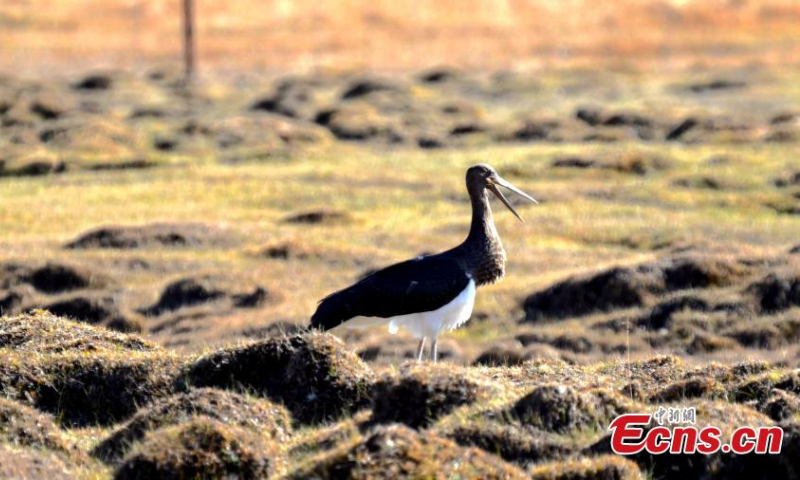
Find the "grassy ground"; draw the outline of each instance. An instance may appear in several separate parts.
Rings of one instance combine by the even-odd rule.
[[[414,478],[443,470],[450,476],[562,478],[659,478],[677,469],[684,476],[796,475],[791,459],[796,451],[800,346],[798,71],[766,61],[730,68],[592,70],[569,68],[489,73],[446,68],[393,76],[323,71],[277,78],[206,76],[188,90],[169,69],[139,74],[108,72],[60,77],[0,76],[0,326],[0,476],[118,478],[165,475],[302,477],[341,474],[370,479],[389,471]],[[305,326],[319,299],[374,269],[423,253],[444,250],[463,240],[471,216],[463,180],[467,166],[488,162],[506,178],[540,200],[540,205],[517,203],[525,224],[494,203],[496,221],[510,260],[504,281],[479,291],[472,320],[440,341],[444,366],[404,365],[417,344],[412,337],[378,329],[335,337],[313,333],[285,338]],[[698,461],[669,457],[610,458],[605,431],[609,419],[624,411],[650,411],[663,404],[697,405],[703,422],[731,425],[784,423],[789,454],[766,458],[714,456]]]
[[[496,205],[496,221],[510,258],[506,280],[479,292],[473,321],[447,339],[444,350],[457,362],[470,362],[489,347],[515,345],[515,337],[527,332],[521,303],[527,296],[568,277],[595,274],[609,268],[693,257],[762,265],[723,289],[699,292],[715,303],[744,295],[748,285],[776,268],[774,261],[790,262],[777,270],[790,272],[797,256],[787,253],[797,242],[796,121],[786,104],[797,97],[794,72],[757,69],[725,71],[686,78],[568,71],[484,78],[450,70],[446,81],[318,75],[277,80],[278,90],[253,81],[238,89],[222,82],[202,84],[187,101],[183,89],[168,78],[148,79],[121,74],[105,77],[112,85],[106,90],[74,89],[81,79],[35,84],[10,78],[4,83],[5,122],[0,241],[3,262],[33,268],[45,261],[83,268],[85,275],[107,279],[101,287],[82,289],[24,290],[20,278],[6,280],[6,294],[18,293],[21,301],[5,306],[7,312],[81,299],[108,307],[98,321],[113,317],[168,346],[195,351],[306,323],[319,298],[354,281],[365,272],[421,253],[445,250],[464,239],[470,215],[463,177],[468,165],[488,162],[509,180],[541,200],[541,205],[519,205],[524,224]],[[146,312],[173,281],[203,280],[209,297],[151,314]],[[134,244],[102,249],[95,243],[72,249],[67,245],[89,231],[115,226],[133,227]],[[663,345],[646,337],[651,333],[626,320],[626,336],[646,339],[633,345],[634,354],[686,353],[686,345]],[[607,331],[578,316],[575,322],[557,322],[543,327],[552,335],[578,328],[592,345]],[[388,348],[375,359],[389,362],[410,352],[414,342],[401,334],[396,349]],[[347,337],[362,354],[381,341],[378,331]],[[579,350],[561,345],[555,355],[603,356],[611,346]],[[248,309],[216,301],[250,292],[260,297]],[[147,228],[164,228],[180,242],[147,241]],[[776,352],[753,350],[744,355],[788,359],[794,354],[784,346]],[[690,120],[697,124],[675,141],[664,140],[678,125]],[[359,83],[375,90],[353,99],[339,99]],[[735,85],[704,91],[715,78]],[[87,308],[71,306],[65,313],[79,318]],[[760,315],[753,311],[734,320],[738,324]],[[305,213],[317,213],[310,221],[291,220]],[[586,121],[587,111],[601,119]]]
[[[196,477],[297,478],[343,476],[350,478],[457,476],[468,478],[668,478],[672,475],[717,478],[790,478],[798,472],[793,458],[798,446],[798,371],[757,361],[691,366],[675,356],[658,356],[631,363],[616,358],[580,367],[557,360],[536,359],[517,366],[475,367],[406,363],[393,368],[369,367],[338,339],[327,334],[309,333],[256,342],[203,355],[177,355],[131,335],[120,334],[40,313],[0,319],[0,472],[9,477],[95,478]],[[625,458],[611,455],[606,424],[620,413],[653,412],[660,406],[697,408],[697,424],[721,426],[725,441],[737,425],[781,425],[785,430],[782,455],[641,455]]]

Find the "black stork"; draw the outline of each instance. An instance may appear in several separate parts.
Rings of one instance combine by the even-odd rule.
[[[535,199],[520,190],[499,176],[493,168],[483,163],[468,168],[466,175],[466,185],[472,205],[472,219],[468,236],[462,243],[454,248],[438,254],[422,256],[386,267],[367,276],[351,286],[330,295],[321,300],[311,320],[312,328],[327,330],[339,327],[358,328],[387,325],[390,333],[394,334],[402,327],[421,340],[416,355],[418,361],[422,360],[426,339],[431,339],[430,360],[435,362],[437,358],[437,338],[443,332],[453,330],[466,322],[471,316],[475,298],[476,287],[493,283],[501,279],[505,272],[506,254],[494,224],[488,192],[493,192],[518,219],[523,220],[498,188],[503,187],[535,203]]]

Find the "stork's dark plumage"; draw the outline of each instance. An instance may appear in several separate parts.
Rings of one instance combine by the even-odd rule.
[[[322,300],[311,320],[312,327],[328,330],[339,327],[359,328],[387,324],[391,333],[396,333],[399,328],[404,328],[421,339],[416,358],[421,361],[425,340],[431,338],[431,360],[436,361],[437,338],[440,333],[456,328],[468,320],[472,312],[476,287],[498,281],[505,273],[506,255],[493,221],[488,192],[492,192],[521,220],[517,213],[497,187],[502,186],[534,202],[535,200],[503,179],[488,165],[480,164],[467,169],[466,183],[472,206],[472,219],[469,233],[464,242],[452,249],[438,254],[419,257],[387,267],[368,276],[351,286],[330,295]]]

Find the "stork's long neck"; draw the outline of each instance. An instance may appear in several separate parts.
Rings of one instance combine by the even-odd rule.
[[[495,226],[489,201],[488,192],[483,188],[469,190],[472,207],[472,219],[469,234],[461,247],[466,259],[467,265],[473,277],[478,285],[489,283],[499,280],[503,276],[506,258],[505,252]]]

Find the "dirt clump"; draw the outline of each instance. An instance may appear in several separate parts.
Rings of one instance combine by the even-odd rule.
[[[306,332],[308,328],[307,326],[288,321],[279,320],[262,327],[251,327],[242,331],[242,335],[249,338],[258,339],[264,339],[269,338],[290,336]]]
[[[296,118],[309,120],[313,118],[317,105],[313,86],[306,82],[299,82],[289,79],[279,82],[272,94],[257,100],[251,105],[250,110],[255,111],[264,111],[292,118]]]
[[[24,281],[43,293],[54,294],[75,290],[91,288],[99,288],[108,284],[108,280],[103,276],[86,269],[68,265],[53,263],[48,263],[40,267],[34,269],[23,278]]]
[[[749,286],[747,291],[755,296],[757,302],[761,310],[766,313],[774,313],[789,309],[793,306],[800,306],[800,277],[797,276],[779,275],[775,273],[770,273],[765,277]]]
[[[450,441],[429,433],[420,434],[404,426],[397,424],[377,427],[362,437],[339,446],[314,458],[309,464],[291,472],[289,478],[397,478],[401,479],[424,478],[456,478],[521,479],[527,477],[520,469],[478,449],[461,447]]]
[[[457,70],[445,67],[438,68],[434,68],[421,73],[418,78],[420,82],[428,84],[439,84],[457,80],[463,77],[463,74]]]
[[[329,210],[314,210],[310,211],[302,212],[290,216],[285,219],[286,223],[303,224],[335,224],[346,223],[349,219],[349,215],[344,212]]]
[[[230,235],[226,232],[207,225],[192,223],[179,224],[175,223],[156,223],[136,226],[111,226],[103,227],[84,233],[64,247],[70,249],[133,249],[153,247],[175,248],[224,245],[230,242]]]
[[[397,119],[383,113],[371,105],[362,102],[344,105],[322,110],[316,115],[315,122],[327,128],[337,139],[352,141],[378,141],[390,144],[401,142],[404,137],[400,123]]]
[[[65,107],[49,100],[39,99],[31,103],[30,108],[30,112],[38,116],[43,120],[54,120],[62,117],[65,113]]]
[[[24,301],[25,295],[23,292],[16,290],[0,293],[0,315],[9,315],[18,312]]]
[[[239,280],[230,278],[224,276],[211,274],[202,276],[179,279],[167,285],[162,292],[157,302],[149,307],[139,309],[140,313],[147,316],[157,316],[174,311],[219,301],[228,301],[233,307],[244,308],[253,308],[261,305],[268,301],[271,297],[270,293],[262,287],[255,285],[251,285],[244,291]]]
[[[73,84],[73,88],[77,90],[88,91],[102,91],[111,89],[113,84],[113,80],[111,76],[107,74],[91,74],[85,77]]]
[[[24,355],[0,352],[0,389],[6,396],[30,403],[40,409],[60,417],[63,424],[71,426],[107,425],[123,420],[133,414],[140,406],[171,392],[171,377],[176,367],[169,357],[150,353],[102,354],[96,353],[90,356],[72,352],[48,355],[29,361]]]
[[[740,344],[746,347],[765,349],[774,349],[794,344],[800,340],[800,319],[790,310],[776,314],[759,318],[742,326],[736,327],[725,332],[725,335],[735,340]]]
[[[509,409],[509,413],[524,425],[530,425],[550,432],[565,433],[576,429],[593,428],[604,428],[609,421],[621,413],[626,413],[636,406],[633,403],[616,393],[604,390],[595,390],[587,392],[581,392],[571,387],[563,385],[550,384],[538,387],[519,400]]]
[[[595,275],[581,278],[570,278],[529,296],[524,300],[523,307],[526,314],[524,322],[536,322],[549,319],[560,319],[585,315],[596,312],[603,312],[621,308],[637,307],[644,305],[652,289],[647,286],[655,281],[648,278],[653,273],[642,267],[637,268],[613,268]]]
[[[130,333],[141,332],[141,325],[137,322],[128,320],[121,315],[112,298],[106,297],[76,296],[59,300],[41,307],[57,316],[71,319],[95,325],[103,325],[114,330]]]
[[[762,401],[758,403],[758,410],[765,414],[777,422],[781,422],[789,420],[795,415],[800,413],[800,396],[775,387],[770,391],[769,396]]]
[[[521,465],[569,456],[578,448],[559,435],[526,425],[511,424],[487,418],[481,418],[474,421],[462,422],[454,426],[442,429],[439,434],[454,441],[462,446],[479,448],[491,454],[497,455],[507,461]]]
[[[648,403],[679,402],[687,399],[700,398],[724,398],[726,395],[725,387],[712,378],[695,378],[678,381],[665,386],[650,396]]]
[[[705,82],[694,83],[687,86],[688,90],[694,93],[706,93],[723,90],[741,89],[747,86],[745,82],[736,80],[716,79]]]
[[[552,167],[561,168],[574,168],[583,169],[592,167],[596,165],[597,161],[593,159],[586,158],[574,156],[569,157],[563,157],[555,159],[551,164]]]
[[[147,434],[142,442],[135,446],[114,473],[114,478],[119,480],[150,478],[178,479],[199,478],[266,478],[276,466],[281,448],[257,433],[243,428],[225,424],[213,419],[200,417],[180,425],[163,428]]]
[[[779,389],[796,395],[800,395],[800,371],[791,371],[778,376],[773,372],[768,372],[751,378],[747,378],[731,386],[731,391],[732,399],[737,402],[765,402],[768,398],[774,389]]]
[[[375,92],[397,92],[401,91],[401,87],[391,82],[385,80],[373,78],[361,78],[353,81],[347,86],[341,96],[341,100],[350,100],[370,95]]]
[[[500,346],[494,346],[481,353],[473,362],[473,366],[510,366],[522,364],[526,360],[525,353],[522,349]]]
[[[227,424],[251,429],[259,432],[280,443],[288,439],[292,431],[290,416],[284,408],[267,400],[210,388],[192,390],[159,400],[151,405],[140,410],[134,417],[104,440],[92,451],[92,455],[107,462],[115,463],[123,457],[132,444],[142,439],[147,433],[167,426],[178,425],[186,422],[197,416],[211,418]]]
[[[501,387],[473,374],[467,369],[444,364],[436,365],[405,364],[398,374],[390,374],[378,380],[372,390],[373,400],[373,421],[380,423],[400,422],[414,428],[423,428],[431,424],[434,420],[451,412],[458,407],[491,398],[501,392]]]
[[[716,259],[700,258],[680,258],[672,261],[664,267],[663,272],[666,285],[669,290],[676,290],[698,288],[706,288],[714,286],[725,286],[730,285],[732,281],[746,273],[746,269],[738,264]]]
[[[17,161],[7,164],[0,161],[0,177],[31,177],[40,176],[65,172],[67,168],[66,164],[56,159],[36,157]]]
[[[796,186],[800,185],[800,171],[794,171],[796,172],[786,174],[774,180],[774,185],[780,188],[783,188],[792,186]]]
[[[688,132],[693,129],[701,123],[695,118],[690,117],[685,119],[680,123],[671,129],[665,136],[665,140],[670,141],[675,141],[679,140]]]
[[[651,330],[659,330],[670,327],[672,323],[674,314],[685,311],[707,312],[710,308],[707,302],[701,298],[690,295],[683,295],[660,302],[651,309],[650,313],[639,319],[637,323],[641,327]]]
[[[524,322],[534,322],[550,319],[561,319],[633,307],[642,307],[653,303],[654,297],[673,291],[728,286],[748,272],[748,268],[739,264],[716,258],[672,258],[633,267],[617,267],[589,276],[568,278],[526,298],[522,304],[526,315]],[[651,318],[641,320],[642,325],[652,325],[657,328],[666,324],[673,313],[685,309],[707,309],[702,298],[695,301],[687,297],[683,300],[672,299],[657,306],[651,314]]]
[[[178,366],[173,356],[136,338],[58,319],[45,315],[36,315],[34,324],[51,329],[43,333],[28,326],[29,315],[1,321],[3,348],[0,348],[0,395],[17,400],[58,416],[63,424],[69,426],[105,425],[123,420],[134,413],[141,406],[170,393]]]
[[[184,381],[192,385],[232,389],[259,394],[283,403],[300,423],[314,423],[352,412],[368,403],[373,372],[335,336],[312,332],[286,337],[269,339],[238,348],[223,350],[202,357],[189,366],[184,376]]]

